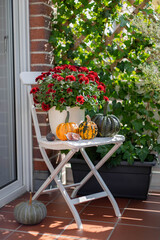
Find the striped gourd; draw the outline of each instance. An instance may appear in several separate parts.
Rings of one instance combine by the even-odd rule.
[[[57,126],[56,130],[56,134],[59,139],[63,141],[66,141],[67,139],[66,134],[69,132],[75,133],[79,133],[79,129],[77,124],[73,122],[69,122],[69,113],[67,110],[67,116],[65,122],[66,123],[62,123]]]
[[[80,135],[82,139],[90,139],[95,138],[98,133],[98,129],[96,124],[94,123],[96,122],[91,121],[91,119],[87,114],[86,119],[87,117],[87,121],[82,122],[79,126],[79,135]]]
[[[32,201],[32,196],[30,193],[30,200],[26,202],[22,202],[16,205],[14,209],[14,216],[17,221],[18,222],[22,224],[28,225],[32,225],[40,223],[46,216],[47,215],[47,211],[46,207],[42,202],[35,200]]]

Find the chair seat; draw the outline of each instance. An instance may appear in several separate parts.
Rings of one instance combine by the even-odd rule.
[[[39,142],[40,146],[45,148],[46,149],[60,150],[71,149],[76,149],[89,147],[102,145],[109,144],[115,144],[119,142],[123,142],[125,140],[124,136],[120,135],[116,135],[113,137],[97,137],[93,139],[88,140],[70,141],[60,141],[62,140],[49,141],[44,137],[40,139],[39,138]]]

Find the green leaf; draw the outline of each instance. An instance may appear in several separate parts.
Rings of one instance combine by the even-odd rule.
[[[126,19],[122,14],[122,17],[121,15],[119,19],[120,21],[120,26],[123,27],[127,25],[128,24],[128,20],[126,20]]]
[[[149,151],[147,147],[142,148],[136,149],[136,152],[140,160],[143,162],[146,158],[149,153]]]
[[[132,126],[133,125],[135,130],[138,131],[139,131],[143,128],[143,124],[142,120],[138,119],[140,120],[136,120],[132,122]]]

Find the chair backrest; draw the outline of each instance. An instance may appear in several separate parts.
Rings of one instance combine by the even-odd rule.
[[[30,86],[34,84],[34,85],[38,83],[35,82],[35,78],[40,75],[41,75],[42,72],[23,72],[21,73],[20,74],[20,78],[21,80],[24,85],[30,85]]]
[[[26,89],[28,94],[29,104],[31,112],[34,125],[37,139],[38,143],[42,136],[41,135],[41,134],[39,126],[39,124],[36,111],[35,105],[33,99],[33,94],[30,94],[30,93],[32,86],[32,85],[36,85],[37,83],[35,82],[35,78],[40,75],[41,75],[41,72],[24,72],[20,73],[20,79],[22,82],[22,84],[26,86]]]

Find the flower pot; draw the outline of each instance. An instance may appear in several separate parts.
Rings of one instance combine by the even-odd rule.
[[[143,162],[145,163],[138,162],[130,165],[126,162],[121,162],[121,165],[111,168],[107,168],[104,164],[99,170],[99,172],[104,181],[112,193],[114,197],[121,197],[139,199],[146,199],[147,197],[150,183],[152,166],[156,165],[156,161],[152,162]],[[80,159],[74,159],[70,159],[73,176],[74,182],[77,183],[81,181],[85,177],[89,171],[88,167],[84,160]],[[101,187],[96,180],[94,176],[78,191],[78,195],[83,195],[94,194],[92,193],[103,191]]]
[[[78,124],[79,126],[80,122],[84,121],[85,117],[85,109],[80,109],[79,107],[75,107],[71,108],[72,107],[67,107],[67,110],[63,110],[61,113],[58,109],[57,111],[55,106],[48,111],[49,122],[51,130],[52,133],[56,135],[56,129],[58,125],[65,122],[67,114],[67,111],[69,111],[69,122],[74,122]]]

